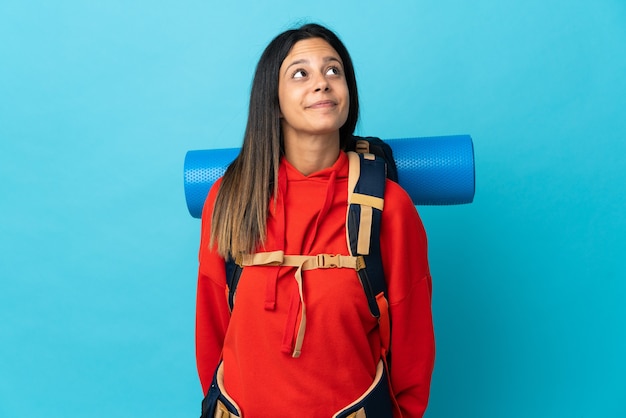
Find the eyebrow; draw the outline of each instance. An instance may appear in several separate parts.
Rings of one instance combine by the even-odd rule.
[[[295,65],[305,64],[309,64],[309,60],[307,59],[298,59],[289,64],[286,68],[284,72],[285,73],[287,73],[289,69],[290,68]],[[323,58],[323,62],[326,63],[330,62],[335,61],[341,65],[343,66],[343,64],[340,59],[334,56],[328,56]]]

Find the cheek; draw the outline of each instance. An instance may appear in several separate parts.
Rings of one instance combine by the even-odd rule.
[[[350,95],[348,87],[345,81],[345,79],[341,85],[340,89],[343,99],[343,100],[345,103],[346,107],[349,106],[350,100]]]
[[[346,85],[345,89],[345,93],[344,97],[345,103],[344,108],[345,118],[347,119],[349,113],[350,103],[350,94],[348,89]]]
[[[289,112],[289,111],[297,102],[297,98],[294,89],[279,89],[278,96],[281,113]]]

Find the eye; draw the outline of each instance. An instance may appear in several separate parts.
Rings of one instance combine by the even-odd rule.
[[[306,71],[301,69],[298,69],[293,73],[292,78],[297,79],[306,77],[307,75]]]
[[[326,75],[339,75],[341,72],[339,68],[334,66],[333,67],[329,67],[326,72]]]

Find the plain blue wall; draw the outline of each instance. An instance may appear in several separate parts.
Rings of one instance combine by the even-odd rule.
[[[0,417],[197,417],[201,396],[194,360],[194,312],[199,221],[187,215],[182,186],[182,164],[186,150],[238,146],[244,129],[251,76],[261,50],[273,36],[303,19],[321,22],[338,31],[354,57],[361,94],[362,117],[358,132],[388,138],[470,133],[475,142],[478,190],[473,205],[419,208],[429,235],[438,353],[428,417],[626,417],[626,268],[623,260],[626,247],[626,4],[622,0],[568,1],[398,1],[389,3],[360,1],[275,2],[147,1],[1,1],[0,12]]]

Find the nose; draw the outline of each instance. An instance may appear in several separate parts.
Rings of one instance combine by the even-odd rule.
[[[315,90],[316,92],[323,91],[329,91],[330,89],[330,85],[324,73],[319,72],[314,82]]]

